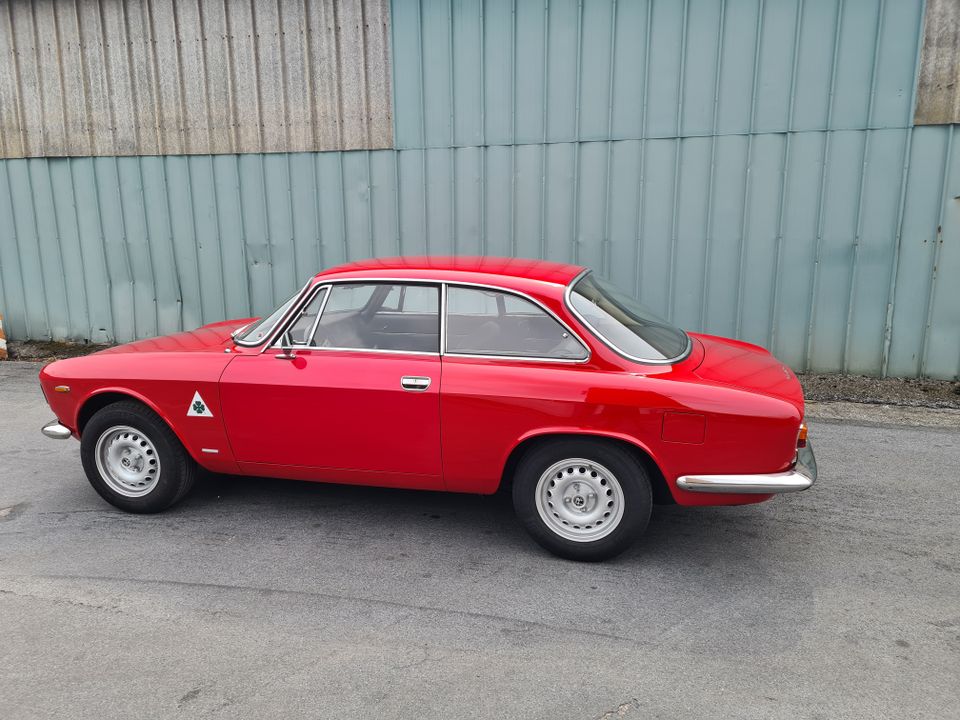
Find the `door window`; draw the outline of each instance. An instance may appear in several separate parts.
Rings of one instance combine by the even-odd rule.
[[[339,283],[331,286],[330,294],[311,342],[315,347],[346,349],[379,350],[431,353],[439,353],[439,288],[435,285],[376,283]]]
[[[587,357],[587,350],[564,326],[542,308],[527,299],[503,291],[453,286],[447,286],[447,352],[463,354],[526,357],[549,359],[582,360]]]

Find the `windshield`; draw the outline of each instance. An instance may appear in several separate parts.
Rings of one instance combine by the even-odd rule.
[[[598,337],[615,350],[632,359],[647,362],[663,363],[677,360],[686,353],[689,347],[689,339],[684,332],[656,316],[631,297],[607,282],[588,273],[575,283],[569,294],[569,300],[574,311],[580,318]]]
[[[257,321],[252,322],[240,330],[240,332],[234,336],[234,341],[241,344],[252,345],[259,344],[265,337],[290,306],[299,296],[301,291],[298,291],[269,315]]]

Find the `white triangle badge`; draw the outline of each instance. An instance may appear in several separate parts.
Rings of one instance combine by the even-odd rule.
[[[187,413],[187,417],[213,417],[213,415],[205,402],[201,397],[197,390],[194,395]]]

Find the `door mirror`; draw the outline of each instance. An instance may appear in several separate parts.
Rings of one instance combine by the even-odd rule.
[[[281,337],[279,342],[280,352],[275,357],[276,359],[287,360],[293,360],[296,356],[291,339],[288,333],[284,333]]]

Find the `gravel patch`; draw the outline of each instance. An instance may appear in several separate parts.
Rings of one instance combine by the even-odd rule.
[[[884,378],[854,375],[816,374],[800,374],[799,378],[807,400],[816,402],[835,401],[931,408],[960,408],[960,382],[940,380],[907,378]]]

